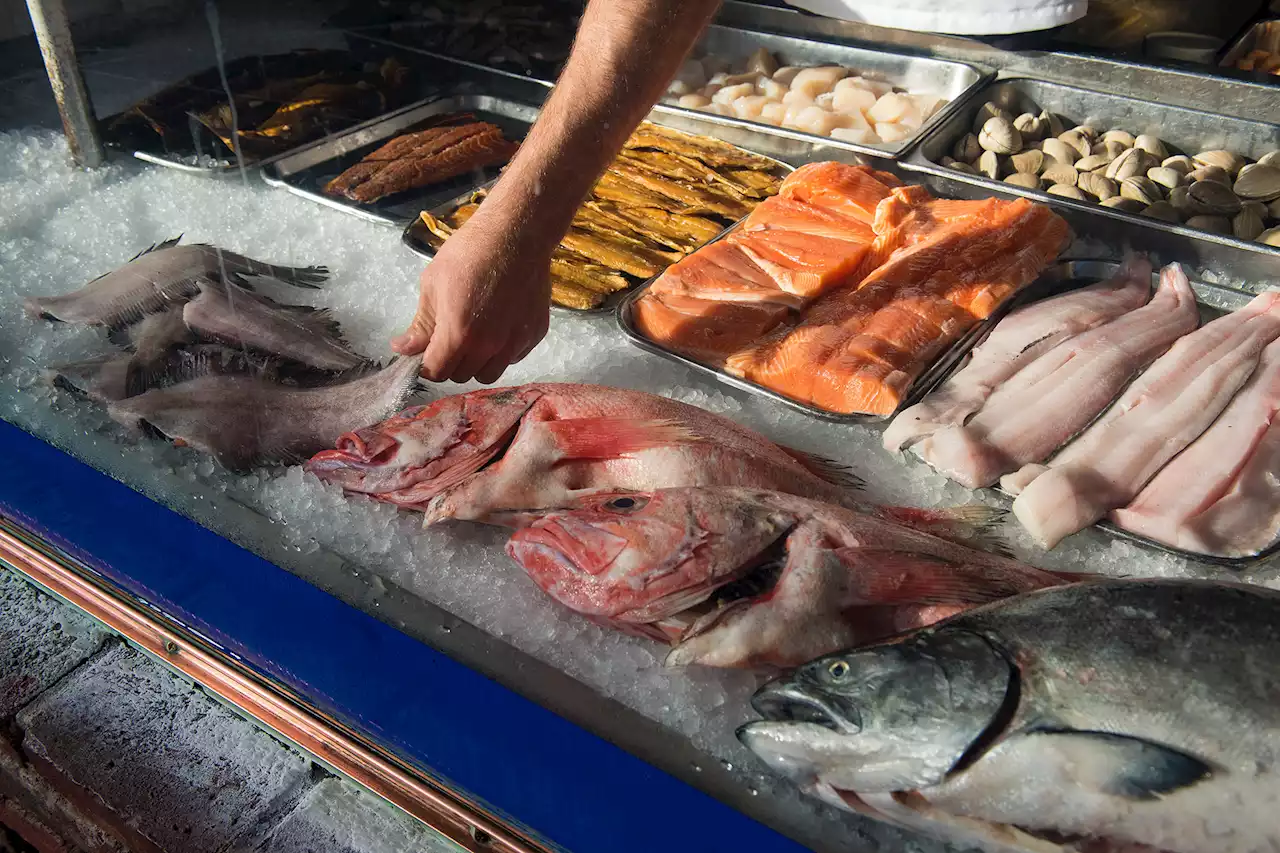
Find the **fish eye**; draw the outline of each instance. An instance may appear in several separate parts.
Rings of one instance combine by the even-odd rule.
[[[835,661],[828,666],[828,674],[832,681],[837,681],[841,680],[848,675],[850,668],[848,663],[844,661]]]
[[[630,511],[642,508],[648,502],[647,498],[628,496],[621,496],[609,500],[604,504],[605,508],[612,510],[625,511]]]

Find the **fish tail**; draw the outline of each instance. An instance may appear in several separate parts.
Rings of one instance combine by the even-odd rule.
[[[865,489],[865,480],[853,473],[851,467],[832,459],[785,446],[778,445],[782,451],[793,458],[809,471],[825,481],[834,485],[853,490]]]
[[[326,266],[318,265],[303,267],[293,267],[270,264],[233,252],[213,247],[207,247],[218,255],[225,275],[239,279],[246,275],[268,278],[293,286],[306,289],[318,289],[330,277],[330,271]]]
[[[962,545],[1006,556],[1013,556],[1000,531],[1008,516],[1008,510],[976,503],[961,506],[932,509],[924,509],[912,507],[880,507],[880,514],[886,519]]]

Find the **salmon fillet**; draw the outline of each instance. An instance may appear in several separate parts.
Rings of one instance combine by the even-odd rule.
[[[760,302],[775,303],[791,308],[798,308],[803,302],[797,294],[778,289],[774,279],[758,265],[749,254],[733,242],[723,240],[707,246],[668,268],[651,287],[649,292],[663,297],[672,296],[690,297],[702,300],[729,302]]]
[[[779,196],[829,208],[868,223],[873,222],[877,205],[890,195],[893,188],[900,185],[893,177],[864,166],[853,166],[832,162],[807,164],[796,170],[783,181],[779,191]]]
[[[806,302],[847,281],[859,268],[870,245],[786,230],[767,229],[749,232],[737,231],[727,238],[772,278],[778,288],[803,298]]]
[[[634,303],[632,310],[637,329],[649,339],[660,342],[685,355],[707,364],[720,365],[730,354],[743,350],[784,320],[791,311],[784,305],[769,302],[743,303],[709,300],[680,295],[654,293],[651,289]]]

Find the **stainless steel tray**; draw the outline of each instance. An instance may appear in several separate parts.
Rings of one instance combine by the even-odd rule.
[[[795,143],[779,145],[776,139],[762,135],[750,129],[730,129],[731,133],[713,133],[701,114],[683,115],[687,110],[676,111],[664,105],[657,105],[645,119],[651,123],[696,134],[713,135],[723,142],[736,145],[773,161],[783,174],[793,171],[794,167],[779,156],[782,150],[792,150]],[[552,310],[557,313],[576,315],[603,315],[613,313],[628,294],[647,287],[657,276],[632,287],[608,295],[599,307],[588,309],[580,309],[552,304]],[[436,254],[429,240],[429,233],[416,212],[402,234],[402,242],[418,255],[430,259]],[[460,193],[427,210],[434,216],[442,216],[467,201],[476,190],[491,188],[495,179]],[[732,223],[709,243],[720,238],[738,223]],[[761,144],[744,146],[743,140]],[[495,108],[502,107],[502,101],[494,103]],[[810,146],[802,143],[806,155]]]
[[[1103,129],[1121,127],[1135,134],[1149,132],[1157,135],[1169,146],[1191,152],[1224,147],[1255,159],[1267,151],[1280,148],[1280,125],[1233,118],[1026,78],[1008,78],[989,84],[939,125],[901,165],[904,169],[943,177],[948,188],[965,184],[982,188],[984,194],[1018,195],[1049,203],[1060,212],[1073,211],[1083,214],[1069,218],[1077,232],[1105,240],[1113,247],[1120,239],[1131,240],[1135,248],[1235,279],[1280,280],[1280,249],[1061,197],[941,167],[940,158],[948,154],[955,140],[969,130],[977,108],[991,100],[1019,114],[1033,105]]]
[[[1110,535],[1136,543],[1150,549],[1188,559],[1238,570],[1245,570],[1255,568],[1269,561],[1280,549],[1280,531],[1271,545],[1255,554],[1243,557],[1226,557],[1199,553],[1175,547],[1126,530],[1105,519],[1093,525]],[[1037,298],[1068,292],[1111,277],[1116,273],[1120,266],[1118,262],[1110,260],[1089,259],[1058,263],[1036,285],[1048,288],[1037,294]],[[1244,307],[1251,299],[1253,295],[1192,279],[1191,284],[1199,304],[1202,324]],[[983,491],[1000,496],[1008,503],[1014,497],[997,485]],[[1158,281],[1158,269],[1152,275],[1153,285]]]
[[[712,114],[664,103],[669,108],[697,116],[715,125],[750,128],[757,132],[800,141],[813,148],[818,159],[843,159],[839,152],[851,151],[880,158],[898,159],[969,99],[992,74],[977,67],[956,61],[814,41],[795,37],[754,32],[713,24],[695,49],[694,56],[714,55],[732,61],[742,60],[761,47],[773,53],[781,65],[807,65],[830,64],[853,68],[866,77],[887,82],[911,91],[930,92],[948,100],[913,136],[899,142],[878,144],[856,144],[743,119]]]
[[[1043,293],[1043,287],[1038,280],[1007,299],[987,318],[970,329],[933,360],[911,385],[898,408],[891,415],[881,416],[858,413],[848,414],[833,412],[793,398],[754,382],[731,374],[721,368],[703,363],[647,338],[634,324],[633,305],[658,277],[626,293],[625,298],[618,304],[616,317],[619,327],[632,343],[642,349],[681,364],[729,386],[764,397],[784,406],[822,420],[846,424],[885,423],[903,409],[917,402],[954,372],[970,351],[1008,312]],[[739,226],[734,225],[711,242],[721,240]]]
[[[538,107],[494,96],[458,93],[422,101],[340,134],[336,134],[290,153],[267,165],[261,172],[265,181],[299,196],[372,222],[402,227],[416,218],[420,210],[432,208],[496,176],[496,168],[422,188],[405,191],[367,204],[328,195],[322,191],[327,182],[394,136],[414,130],[434,117],[457,112],[473,114],[476,119],[499,125],[508,139],[520,142],[537,115]]]
[[[1218,64],[1222,67],[1235,68],[1237,62],[1261,44],[1265,43],[1280,51],[1280,19],[1257,22],[1244,31],[1238,38],[1227,47]]]

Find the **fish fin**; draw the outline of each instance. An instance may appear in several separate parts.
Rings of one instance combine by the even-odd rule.
[[[955,543],[1007,557],[1014,556],[999,531],[1008,517],[1008,510],[977,503],[972,503],[960,506],[932,509],[892,506],[878,507],[879,514],[885,519]]]
[[[835,485],[850,489],[859,490],[865,487],[865,481],[853,473],[850,466],[822,456],[795,449],[785,445],[778,445],[782,451],[793,458],[809,471],[825,481]]]
[[[1094,787],[1103,793],[1131,800],[1144,801],[1154,800],[1179,789],[1191,786],[1213,775],[1213,768],[1201,759],[1170,747],[1143,739],[1114,733],[1068,729],[1041,729],[1028,732],[1027,737],[1044,738],[1057,749],[1064,750],[1073,767],[1078,767],[1083,778],[1076,779],[1080,784]]]
[[[1007,571],[996,571],[979,564],[971,564],[920,553],[853,547],[833,549],[837,557],[853,573],[856,583],[847,606],[981,604],[1052,584],[1048,577],[1039,583],[1031,583],[1032,577],[1039,578],[1039,573],[1028,566],[1026,579],[1010,575]]]
[[[179,243],[183,235],[179,234],[177,237],[156,243],[141,250],[130,259],[129,262],[134,261],[146,254],[162,249],[173,247]]]
[[[133,343],[130,330],[132,326],[109,327],[107,331],[107,339],[109,343],[122,349],[132,349]]]
[[[549,431],[564,459],[609,459],[658,447],[695,443],[702,440],[698,435],[676,421],[600,417],[572,419],[544,422],[541,427]]]

